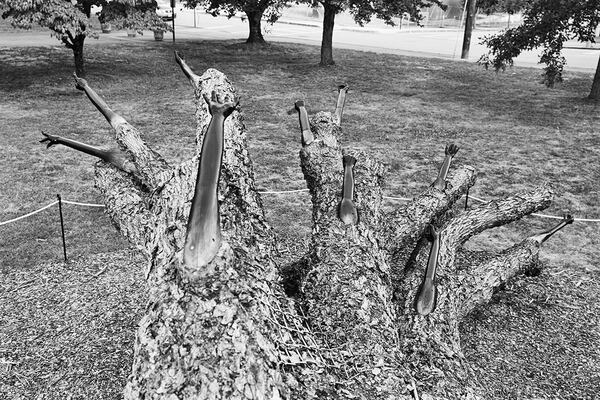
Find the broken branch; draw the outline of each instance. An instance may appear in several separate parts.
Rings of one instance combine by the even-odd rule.
[[[109,122],[115,131],[117,143],[131,155],[136,168],[139,173],[139,177],[146,186],[152,189],[159,187],[165,180],[164,174],[169,171],[169,166],[165,160],[157,153],[150,148],[141,138],[140,133],[122,117],[111,110],[101,97],[89,86],[86,80],[78,77],[74,74],[76,82],[76,88],[84,91],[90,100]]]
[[[358,220],[358,213],[353,201],[354,191],[354,183],[353,168],[356,163],[356,158],[346,155],[343,158],[344,173],[343,188],[343,197],[339,204],[339,210],[338,214],[341,221],[345,224],[356,224]]]
[[[431,187],[410,202],[398,208],[382,218],[382,228],[379,235],[381,246],[392,254],[401,249],[411,242],[416,242],[428,224],[452,206],[476,181],[476,174],[473,168],[464,165],[456,171],[449,181],[444,192]]]
[[[42,131],[42,134],[46,137],[39,142],[42,143],[47,142],[47,148],[60,144],[73,149],[98,158],[113,165],[122,171],[134,174],[136,170],[134,165],[123,153],[118,150],[107,150],[89,145],[70,139],[48,134]]]
[[[553,193],[549,186],[542,185],[529,192],[524,192],[516,194],[501,200],[494,200],[472,209],[452,219],[444,228],[444,236],[449,246],[456,248],[464,243],[472,236],[491,228],[503,225],[519,219],[524,216],[548,207],[553,197]]]
[[[334,115],[334,120],[337,125],[341,125],[343,110],[345,104],[345,100],[349,87],[346,83],[338,86],[338,98],[336,108]]]
[[[418,292],[415,304],[415,308],[418,313],[425,316],[434,311],[436,305],[437,295],[437,290],[435,284],[435,277],[440,247],[440,240],[439,234],[432,225],[429,225],[429,235],[431,236],[432,242],[425,275]]]
[[[194,88],[199,88],[200,77],[196,74],[193,71],[187,64],[184,59],[183,54],[176,51],[174,53],[176,61]]]
[[[195,190],[188,221],[184,252],[184,258],[185,272],[193,274],[198,273],[198,268],[206,265],[215,257],[221,245],[221,236],[219,210],[217,194],[224,147],[224,129],[225,119],[237,108],[239,103],[236,99],[232,102],[228,96],[222,102],[220,97],[213,91],[210,99],[205,95],[205,100],[209,106],[209,111],[212,116],[202,147],[196,182]]]
[[[562,221],[552,228],[537,235],[528,238],[488,260],[478,263],[463,271],[457,281],[460,285],[457,291],[459,295],[460,315],[464,316],[471,312],[478,305],[487,303],[491,298],[496,288],[504,284],[512,278],[529,270],[533,267],[539,265],[538,258],[541,245],[553,235],[567,225],[573,222],[573,216],[566,215]]]
[[[445,149],[445,157],[442,166],[436,179],[431,186],[441,191],[445,190],[446,186],[446,179],[452,158],[455,156],[459,149],[457,145],[452,144],[448,144]]]
[[[301,131],[301,140],[302,146],[307,146],[314,141],[313,135],[310,129],[309,119],[308,118],[308,114],[303,101],[301,100],[295,102],[295,107],[298,112]]]

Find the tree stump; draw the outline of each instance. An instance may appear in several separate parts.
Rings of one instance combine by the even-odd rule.
[[[296,102],[301,127],[300,154],[301,166],[312,197],[314,225],[309,253],[290,265],[277,265],[274,257],[276,237],[266,221],[260,196],[256,191],[253,168],[247,148],[246,133],[233,86],[222,73],[211,68],[198,77],[177,53],[176,59],[193,88],[196,104],[196,157],[173,167],[141,139],[140,133],[111,109],[82,78],[75,80],[114,128],[118,149],[108,151],[46,134],[49,145],[61,144],[102,158],[96,165],[96,185],[117,228],[147,255],[150,301],[137,332],[132,372],[125,390],[125,399],[417,399],[479,398],[480,391],[462,354],[458,327],[462,318],[491,299],[493,291],[515,276],[537,267],[541,243],[573,219],[568,216],[552,230],[526,239],[496,255],[467,252],[462,246],[472,236],[549,206],[553,191],[546,185],[458,212],[452,205],[475,184],[476,174],[472,167],[461,167],[447,176],[458,147],[448,144],[438,177],[427,190],[390,213],[382,212],[385,167],[364,153],[342,148],[341,115],[348,86],[341,85],[335,113],[320,112],[309,119],[303,101]]]

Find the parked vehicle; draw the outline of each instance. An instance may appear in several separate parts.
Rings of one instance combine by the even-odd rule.
[[[173,13],[173,9],[171,7],[170,1],[166,0],[157,0],[157,9],[156,11],[157,15],[163,19],[163,21],[168,22],[172,21],[176,16],[176,13]]]

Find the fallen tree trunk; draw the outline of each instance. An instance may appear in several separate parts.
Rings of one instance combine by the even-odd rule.
[[[118,229],[147,255],[151,299],[137,332],[132,372],[125,390],[125,399],[321,399],[329,398],[410,399],[426,394],[435,398],[478,398],[479,390],[462,355],[458,324],[475,307],[487,303],[494,289],[536,265],[541,243],[572,219],[567,217],[555,230],[529,238],[498,255],[481,256],[462,250],[466,240],[484,230],[516,220],[549,206],[553,194],[546,185],[462,212],[452,211],[452,206],[475,182],[475,169],[464,166],[447,177],[457,146],[448,145],[440,173],[427,190],[388,215],[381,210],[385,168],[365,153],[342,149],[341,119],[347,87],[342,84],[335,114],[320,112],[308,122],[304,102],[296,102],[301,124],[300,161],[312,199],[314,229],[309,253],[295,263],[278,267],[274,260],[276,238],[265,219],[262,203],[254,183],[254,174],[234,88],[222,73],[211,69],[198,77],[178,54],[175,58],[192,85],[196,99],[197,157],[173,167],[143,141],[139,132],[108,106],[82,78],[75,80],[114,128],[119,149],[108,151],[48,134],[45,140],[98,156],[95,182]]]

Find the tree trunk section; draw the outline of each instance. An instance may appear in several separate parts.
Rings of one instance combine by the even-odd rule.
[[[332,5],[328,2],[323,3],[324,7],[323,28],[322,37],[321,54],[321,58],[320,65],[325,66],[329,66],[335,64],[332,53],[332,43],[334,26],[335,16],[337,12],[336,7]]]
[[[458,325],[465,315],[490,300],[493,291],[537,263],[538,252],[546,234],[531,237],[497,255],[468,253],[462,247],[466,240],[483,230],[508,223],[548,206],[553,192],[545,186],[458,212],[450,208],[475,182],[475,169],[466,166],[456,170],[443,185],[433,185],[405,205],[390,213],[382,210],[385,167],[363,152],[342,148],[341,116],[321,111],[310,119],[310,129],[315,140],[299,143],[301,167],[312,198],[313,233],[308,254],[291,264],[279,267],[275,262],[277,240],[265,219],[261,198],[255,189],[254,174],[241,113],[237,109],[226,117],[223,130],[223,151],[218,196],[222,241],[215,257],[202,267],[184,264],[183,250],[200,159],[205,151],[175,167],[161,163],[155,180],[142,172],[156,170],[154,153],[142,140],[138,132],[117,115],[116,137],[137,167],[127,172],[101,160],[96,167],[96,184],[102,195],[109,215],[122,233],[148,256],[149,305],[137,331],[132,371],[123,395],[127,400],[336,399],[412,400],[418,395],[424,399],[478,399],[479,390],[462,353]],[[235,98],[235,90],[223,74],[211,68],[198,77],[177,54],[177,61],[192,84],[196,101],[197,148],[201,150],[211,117],[204,100],[214,91],[222,98]],[[414,306],[431,254],[435,253],[435,275],[426,277],[435,284],[435,303],[425,315]],[[353,181],[352,200],[358,219],[344,219],[338,214],[344,179]],[[344,174],[343,159],[349,155],[356,160],[352,175]],[[435,252],[423,231],[437,232]],[[103,111],[110,110],[101,98],[92,96]],[[197,267],[198,274],[181,274],[186,267]],[[330,7],[331,29],[335,14]],[[444,177],[450,164],[443,164]]]
[[[262,21],[263,11],[252,10],[254,11],[247,11],[245,12],[248,18],[249,28],[249,35],[245,43],[252,44],[264,44],[265,40],[262,34],[261,19]]]
[[[596,71],[594,77],[591,90],[589,95],[588,98],[596,101],[600,100],[600,57],[599,60]]]
[[[84,58],[84,47],[85,35],[78,35],[74,37],[72,50],[74,55],[75,71],[78,77],[85,77]]]

